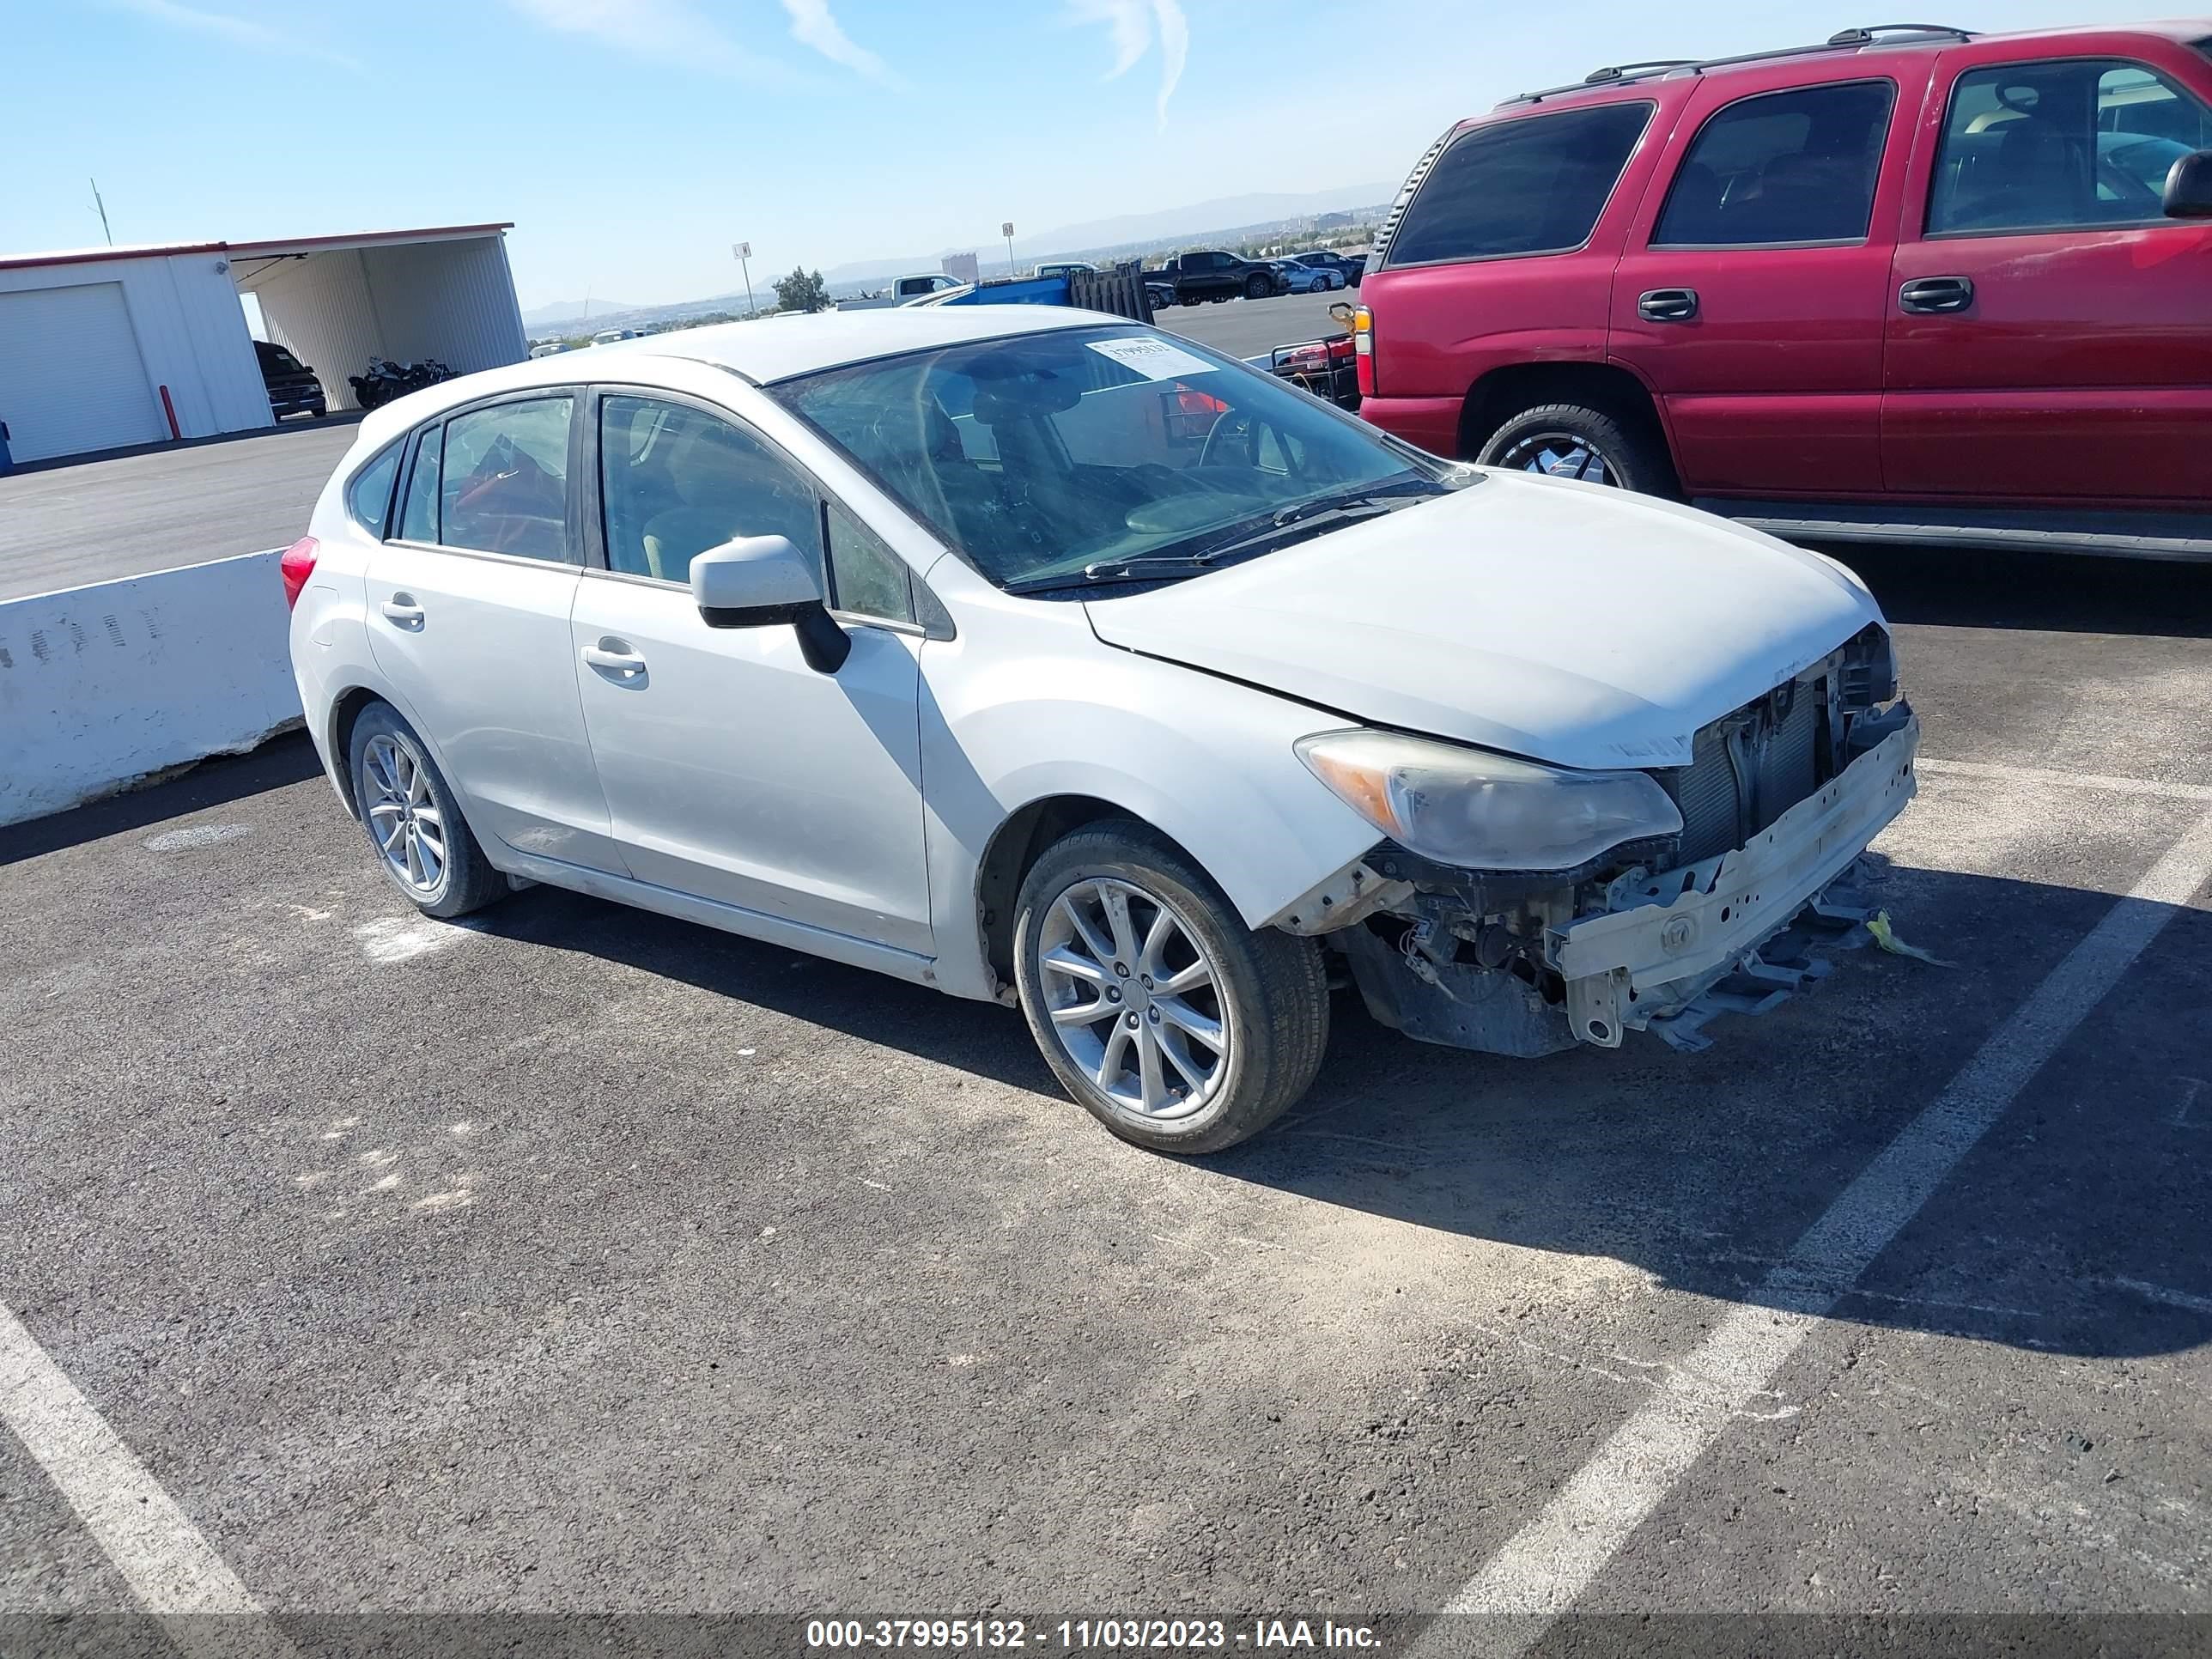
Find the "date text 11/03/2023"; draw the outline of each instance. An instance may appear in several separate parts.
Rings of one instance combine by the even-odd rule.
[[[1202,1619],[1081,1619],[1054,1620],[971,1617],[808,1620],[805,1637],[810,1651],[828,1651],[879,1649],[1108,1650],[1328,1650],[1371,1651],[1381,1647],[1380,1637],[1371,1626],[1293,1618]]]

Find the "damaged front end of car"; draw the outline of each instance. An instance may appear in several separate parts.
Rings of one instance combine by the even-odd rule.
[[[1706,1047],[1705,1023],[1721,1012],[1763,1013],[1827,971],[1818,947],[1850,933],[1869,914],[1854,884],[1866,847],[1914,796],[1918,722],[1899,697],[1888,634],[1871,625],[1840,649],[1696,732],[1690,764],[1664,770],[1575,775],[1485,756],[1448,775],[1442,746],[1380,733],[1328,733],[1300,750],[1322,780],[1377,824],[1398,832],[1285,908],[1273,922],[1338,951],[1377,1020],[1421,1041],[1531,1058],[1583,1044],[1617,1048],[1628,1030],[1647,1030],[1683,1049]],[[1516,868],[1501,863],[1524,845],[1546,855]],[[1503,817],[1509,827],[1486,838],[1467,826]]]

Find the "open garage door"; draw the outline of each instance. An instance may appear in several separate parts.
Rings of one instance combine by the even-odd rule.
[[[143,356],[119,283],[93,283],[0,293],[0,421],[7,422],[13,459],[24,461],[163,440],[171,435],[147,376]]]

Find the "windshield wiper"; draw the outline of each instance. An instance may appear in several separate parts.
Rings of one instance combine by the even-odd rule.
[[[1174,575],[1195,574],[1212,568],[1218,562],[1212,553],[1143,555],[1097,561],[1078,570],[1007,582],[1006,591],[1017,593],[1095,583],[1121,581],[1146,581]]]

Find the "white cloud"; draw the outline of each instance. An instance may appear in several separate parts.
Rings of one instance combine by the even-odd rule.
[[[890,84],[895,80],[880,58],[854,42],[835,20],[827,0],[781,0],[790,18],[792,37],[827,58],[879,82]]]
[[[171,0],[111,0],[111,3],[151,21],[228,40],[233,44],[257,52],[309,58],[357,71],[363,66],[354,58],[292,36],[252,20],[194,9]]]
[[[729,38],[685,0],[509,0],[515,10],[550,30],[590,39],[641,58],[667,62],[751,82],[788,80],[789,71],[772,60],[755,55]]]
[[[1155,106],[1160,127],[1166,126],[1168,104],[1182,77],[1188,58],[1189,34],[1188,22],[1178,0],[1071,0],[1072,16],[1079,23],[1104,24],[1109,29],[1116,59],[1104,78],[1110,80],[1126,73],[1143,58],[1157,39],[1162,72]]]

